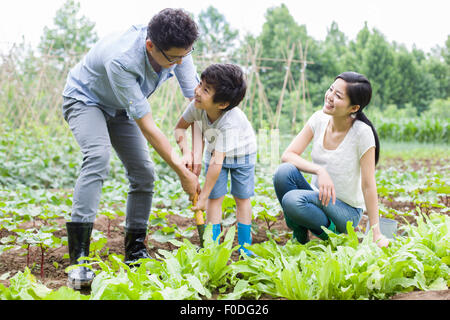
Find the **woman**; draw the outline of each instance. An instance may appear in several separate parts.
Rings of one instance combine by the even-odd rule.
[[[379,226],[378,199],[375,178],[375,167],[379,157],[379,140],[375,129],[363,112],[364,107],[369,104],[373,92],[370,83],[363,75],[353,72],[344,72],[338,76],[325,94],[323,109],[314,113],[300,132],[282,155],[283,164],[278,168],[274,176],[274,186],[279,201],[283,209],[286,222],[296,239],[303,244],[308,241],[308,229],[319,238],[324,239],[328,237],[322,226],[334,232],[346,232],[347,221],[351,221],[354,227],[359,224],[363,210],[367,211],[370,225],[373,229],[373,241],[381,247],[386,247],[389,243],[388,239],[382,235]],[[312,162],[300,157],[311,141],[313,141],[312,154]],[[311,185],[304,178],[302,172],[313,174]]]

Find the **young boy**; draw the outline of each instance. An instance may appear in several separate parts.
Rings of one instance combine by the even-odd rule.
[[[236,216],[238,231],[238,239],[241,254],[254,255],[251,251],[243,247],[244,244],[251,244],[251,227],[252,211],[250,197],[254,195],[254,173],[256,158],[256,139],[254,131],[249,121],[240,108],[236,108],[245,96],[246,90],[246,84],[242,71],[238,66],[230,64],[213,64],[204,70],[201,76],[201,80],[195,91],[195,100],[189,104],[176,126],[175,131],[175,138],[183,154],[183,164],[199,175],[201,166],[193,159],[198,159],[203,151],[203,142],[206,142],[205,166],[206,178],[197,203],[193,210],[206,210],[207,220],[213,227],[213,239],[216,240],[221,232],[222,204],[224,197],[227,192],[228,171],[231,175],[231,193],[235,199],[237,210]],[[194,130],[194,142],[201,141],[201,143],[194,144],[194,150],[190,151],[186,139],[186,129],[194,124],[201,130]],[[204,138],[199,139],[201,133]]]

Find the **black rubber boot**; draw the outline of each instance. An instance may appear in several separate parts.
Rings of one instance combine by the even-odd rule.
[[[128,265],[142,259],[150,258],[145,244],[146,234],[147,229],[128,229],[128,227],[125,231],[125,254],[124,263]],[[133,266],[139,266],[139,264],[133,264]]]
[[[76,261],[81,257],[88,257],[89,253],[90,239],[93,227],[93,223],[73,222],[67,222],[66,224],[68,239],[68,243],[70,260],[70,264],[73,265],[84,263],[86,261]],[[90,287],[91,283],[95,276],[95,273],[87,267],[79,267],[69,271],[67,285],[71,288],[78,290]]]

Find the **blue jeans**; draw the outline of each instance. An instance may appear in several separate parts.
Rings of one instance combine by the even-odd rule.
[[[313,190],[300,171],[293,165],[289,163],[283,163],[278,168],[273,178],[274,187],[278,199],[282,207],[287,226],[293,230],[295,238],[301,243],[305,243],[308,241],[307,234],[308,229],[315,234],[319,235],[323,233],[322,226],[327,227],[333,222],[338,232],[346,232],[346,227],[347,221],[351,221],[353,226],[357,226],[361,218],[363,209],[359,208],[355,208],[337,199],[335,204],[332,204],[331,199],[328,206],[324,206],[319,199],[319,192]]]

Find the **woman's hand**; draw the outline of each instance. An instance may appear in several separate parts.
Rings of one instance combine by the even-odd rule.
[[[336,199],[336,195],[333,181],[332,180],[327,171],[323,168],[322,168],[317,172],[319,191],[319,199],[322,203],[325,206],[329,206],[328,205],[331,199],[332,200],[332,204],[335,204]]]
[[[388,247],[388,246],[390,242],[384,235],[380,233],[376,234],[374,233],[373,237],[373,241],[378,245],[378,247],[382,248],[383,247]]]

